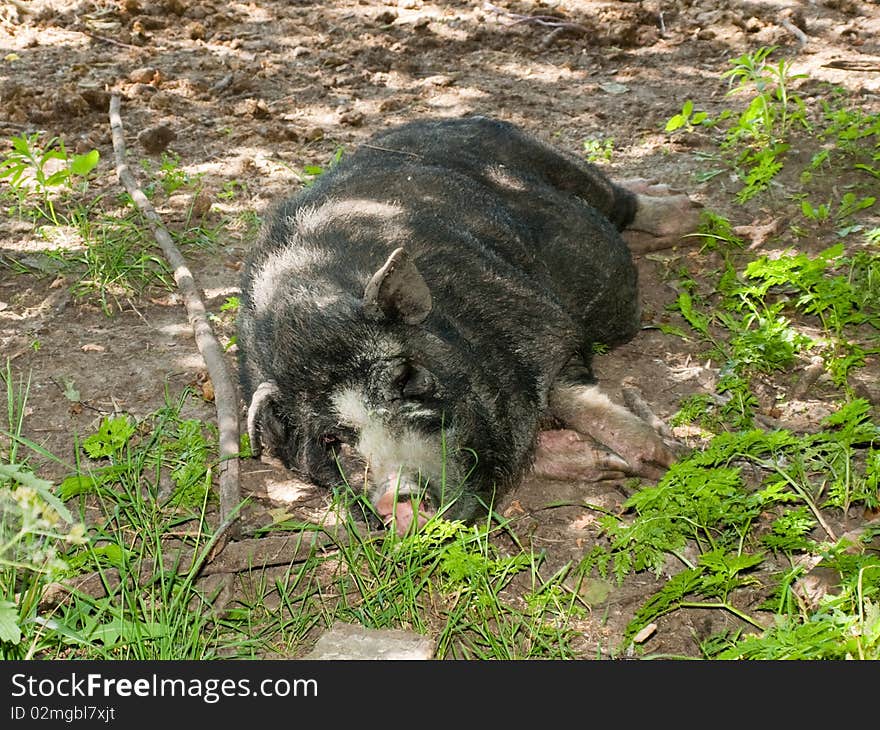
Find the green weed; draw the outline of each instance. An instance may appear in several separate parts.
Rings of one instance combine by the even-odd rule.
[[[391,530],[376,537],[356,538],[339,547],[344,568],[336,575],[337,593],[341,599],[334,616],[370,627],[406,626],[422,633],[432,629],[437,638],[436,657],[478,659],[571,658],[572,631],[567,622],[586,611],[579,598],[564,582],[565,570],[546,580],[540,577],[541,557],[523,548],[511,555],[502,555],[490,540],[497,529],[489,522],[471,527],[435,516],[417,533],[399,537]],[[523,608],[504,595],[518,576],[528,577],[530,587]],[[426,616],[442,617],[442,624],[427,625]],[[359,534],[353,527],[347,531],[351,537]]]
[[[73,192],[83,192],[89,175],[99,163],[100,156],[96,149],[85,154],[69,156],[63,141],[55,136],[41,143],[42,133],[35,133],[11,138],[12,149],[0,161],[0,179],[6,180],[17,203],[18,214],[27,216],[35,220],[44,219],[56,226],[62,225],[63,220],[56,208],[57,201]]]
[[[337,165],[340,161],[344,153],[344,148],[340,146],[335,151],[329,162],[325,165],[307,165],[303,166],[302,171],[304,177],[303,181],[306,186],[312,185],[316,179]]]
[[[189,174],[180,164],[180,155],[167,151],[162,153],[158,168],[153,161],[145,158],[141,160],[141,167],[151,180],[144,188],[145,193],[151,198],[159,187],[167,197],[181,189],[187,187],[191,188],[200,186],[202,174]]]
[[[122,218],[106,215],[94,216],[78,213],[74,219],[83,245],[73,249],[60,249],[47,252],[47,256],[63,264],[61,271],[74,277],[73,293],[79,298],[96,296],[103,312],[108,316],[123,308],[122,300],[131,298],[155,286],[170,291],[174,286],[168,265],[158,253],[152,240],[147,238],[133,215]]]
[[[792,618],[787,609],[793,604],[791,576],[780,576],[778,585],[762,568],[768,551],[793,558],[804,553],[823,553],[823,542],[815,533],[820,527],[832,544],[838,539],[822,519],[822,510],[848,510],[854,503],[872,507],[877,501],[879,427],[869,419],[869,403],[856,400],[845,405],[825,421],[823,432],[799,436],[784,430],[767,432],[754,429],[719,435],[704,450],[674,464],[656,486],[643,488],[623,505],[633,517],[604,515],[599,520],[610,545],[596,548],[584,559],[584,569],[597,568],[603,576],[611,571],[620,581],[631,572],[647,570],[659,574],[673,557],[682,567],[656,594],[638,609],[625,633],[628,639],[657,617],[684,608],[711,608],[729,611],[762,632],[765,624],[737,608],[731,600],[732,591],[745,585],[784,595],[776,602],[777,622],[795,622],[799,626],[827,620],[824,632],[835,637],[838,648],[847,652],[850,640],[840,621],[819,611]],[[742,473],[747,464],[759,467],[764,476],[757,486],[748,484]],[[774,515],[768,532],[753,529],[767,514]],[[745,653],[759,640],[753,637],[733,645]],[[774,643],[771,631],[760,642]],[[865,460],[856,451],[868,448]],[[829,476],[834,486],[828,490]],[[735,651],[726,649],[727,658]]]
[[[791,63],[784,59],[774,63],[770,61],[771,54],[776,50],[776,46],[760,48],[731,60],[732,67],[721,75],[730,81],[728,96],[743,94],[751,96],[746,108],[736,115],[728,108],[713,119],[704,111],[696,111],[692,100],[685,101],[681,112],[670,118],[665,125],[666,133],[691,132],[698,126],[717,129],[721,135],[720,149],[726,162],[735,170],[744,184],[736,196],[739,202],[743,204],[767,188],[783,167],[785,155],[789,148],[789,139],[795,127],[809,130],[804,102],[792,90],[793,82],[806,76],[792,73]],[[721,171],[714,171],[710,177]]]
[[[0,433],[4,438],[5,452],[0,459],[0,659],[30,659],[40,652],[50,631],[38,606],[48,585],[62,576],[68,568],[64,556],[69,546],[84,544],[85,529],[82,523],[76,521],[62,501],[56,496],[53,483],[36,476],[19,453],[23,422],[29,391],[29,379],[16,381],[8,360],[2,378],[6,394],[6,427]]]
[[[0,499],[4,500],[4,518],[0,523],[3,548],[0,552],[0,651],[11,657],[48,658],[67,656],[108,659],[204,659],[235,651],[249,652],[235,621],[218,620],[211,606],[214,596],[202,593],[195,580],[217,535],[208,529],[206,516],[216,452],[216,435],[198,421],[180,417],[188,396],[187,392],[138,424],[124,415],[103,419],[99,428],[81,442],[87,457],[57,489],[19,465],[0,466]],[[40,603],[48,582],[61,580],[87,572],[104,590],[86,592],[69,587],[64,598],[54,607]],[[70,499],[92,509],[88,533],[71,516]],[[11,429],[6,437],[46,458],[58,459]],[[27,565],[19,558],[27,554]]]
[[[680,112],[669,119],[665,126],[665,131],[668,133],[683,129],[689,132],[693,132],[697,125],[710,126],[715,123],[705,111],[695,111],[693,100],[686,100],[684,103]]]
[[[585,157],[589,162],[594,163],[611,162],[613,155],[614,139],[609,137],[590,137],[582,142]]]

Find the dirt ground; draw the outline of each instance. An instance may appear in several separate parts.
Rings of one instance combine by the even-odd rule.
[[[164,124],[173,134],[165,149],[189,175],[198,175],[211,206],[204,225],[218,227],[217,243],[208,254],[192,248],[187,254],[223,342],[234,332],[220,305],[237,291],[238,273],[254,233],[253,219],[270,201],[300,189],[306,166],[327,166],[339,148],[346,150],[386,126],[428,115],[482,114],[507,119],[574,153],[583,154],[585,140],[612,140],[613,154],[605,164],[613,176],[658,178],[739,225],[788,218],[793,204],[782,197],[736,206],[734,181],[723,177],[698,184],[700,136],[671,140],[662,127],[691,98],[712,115],[731,104],[723,74],[730,58],[763,46],[776,45],[810,81],[799,90],[808,105],[820,102],[822,80],[843,87],[868,110],[880,108],[880,8],[875,2],[707,0],[620,2],[498,0],[494,5],[476,0],[369,2],[363,0],[224,2],[217,0],[103,0],[0,2],[0,133],[5,137],[41,130],[64,139],[71,150],[99,149],[102,158],[91,192],[118,195],[107,115],[109,93],[119,93],[132,166],[145,159],[158,169],[161,145],[137,142],[139,133]],[[60,277],[39,251],[76,242],[47,241],[19,222],[4,218],[0,231],[0,350],[16,372],[32,374],[25,434],[66,459],[73,457],[73,434],[92,433],[102,414],[123,410],[140,417],[162,405],[164,389],[177,393],[205,372],[178,296],[157,290],[125,299],[108,317],[94,299],[70,293],[75,281]],[[595,513],[577,505],[587,502],[613,510],[627,498],[620,484],[566,484],[528,479],[500,506],[547,556],[550,567],[581,558],[596,540]],[[700,346],[648,327],[631,343],[597,359],[597,370],[605,389],[618,400],[624,376],[637,386],[658,416],[669,418],[684,395],[712,391],[718,364],[699,361]],[[257,499],[245,518],[246,528],[264,525],[278,506],[316,519],[326,506],[326,495],[292,481],[270,462],[242,464],[242,490]],[[600,657],[616,642],[633,612],[661,583],[644,575],[610,590],[581,628],[583,657]],[[699,247],[679,246],[638,257],[646,323],[670,321],[671,273],[684,265],[696,275],[712,276],[714,262],[701,262]],[[644,650],[657,654],[696,655],[696,640],[735,622],[723,612],[680,611],[664,619]],[[186,191],[154,201],[169,227],[182,226],[193,195]],[[213,403],[190,403],[193,417],[214,419]],[[82,404],[74,408],[62,391],[72,379]],[[808,412],[813,419],[825,408],[820,392]],[[864,382],[865,392],[878,404],[877,382]],[[13,263],[27,266],[33,273],[21,274]]]

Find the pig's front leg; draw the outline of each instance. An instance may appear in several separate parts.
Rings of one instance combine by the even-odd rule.
[[[616,404],[594,384],[556,383],[549,393],[550,413],[572,431],[550,431],[541,434],[536,451],[534,472],[548,477],[594,479],[625,475],[640,476],[654,480],[659,479],[676,457],[675,452],[649,424],[625,408]],[[608,449],[589,442],[584,436]]]

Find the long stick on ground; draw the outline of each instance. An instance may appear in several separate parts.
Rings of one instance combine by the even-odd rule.
[[[186,262],[149,200],[140,188],[126,162],[126,151],[123,126],[120,114],[121,101],[119,96],[115,95],[110,99],[109,113],[117,176],[145,218],[173,271],[174,278],[183,297],[189,320],[193,328],[197,347],[204,360],[214,387],[216,412],[218,421],[220,461],[219,465],[220,521],[222,525],[232,518],[232,524],[225,534],[228,538],[237,539],[239,535],[238,521],[233,517],[240,501],[239,468],[239,419],[238,394],[221,346],[214,335],[198,288]]]

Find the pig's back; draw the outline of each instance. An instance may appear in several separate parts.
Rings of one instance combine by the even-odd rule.
[[[596,342],[612,345],[626,341],[636,334],[639,322],[636,272],[630,253],[613,223],[579,196],[553,186],[541,169],[518,165],[508,149],[500,162],[492,157],[494,147],[472,143],[464,155],[459,137],[437,137],[421,152],[378,144],[361,148],[296,202],[299,209],[350,202],[350,211],[372,208],[396,212],[390,219],[368,226],[375,235],[363,235],[362,220],[354,212],[340,214],[337,227],[349,229],[348,240],[355,243],[346,252],[348,264],[356,274],[349,283],[357,291],[398,244],[406,247],[447,316],[478,331],[493,327],[517,333],[510,336],[532,341],[536,348],[558,339],[563,349],[574,339],[579,347]],[[524,154],[525,163],[535,156]]]

